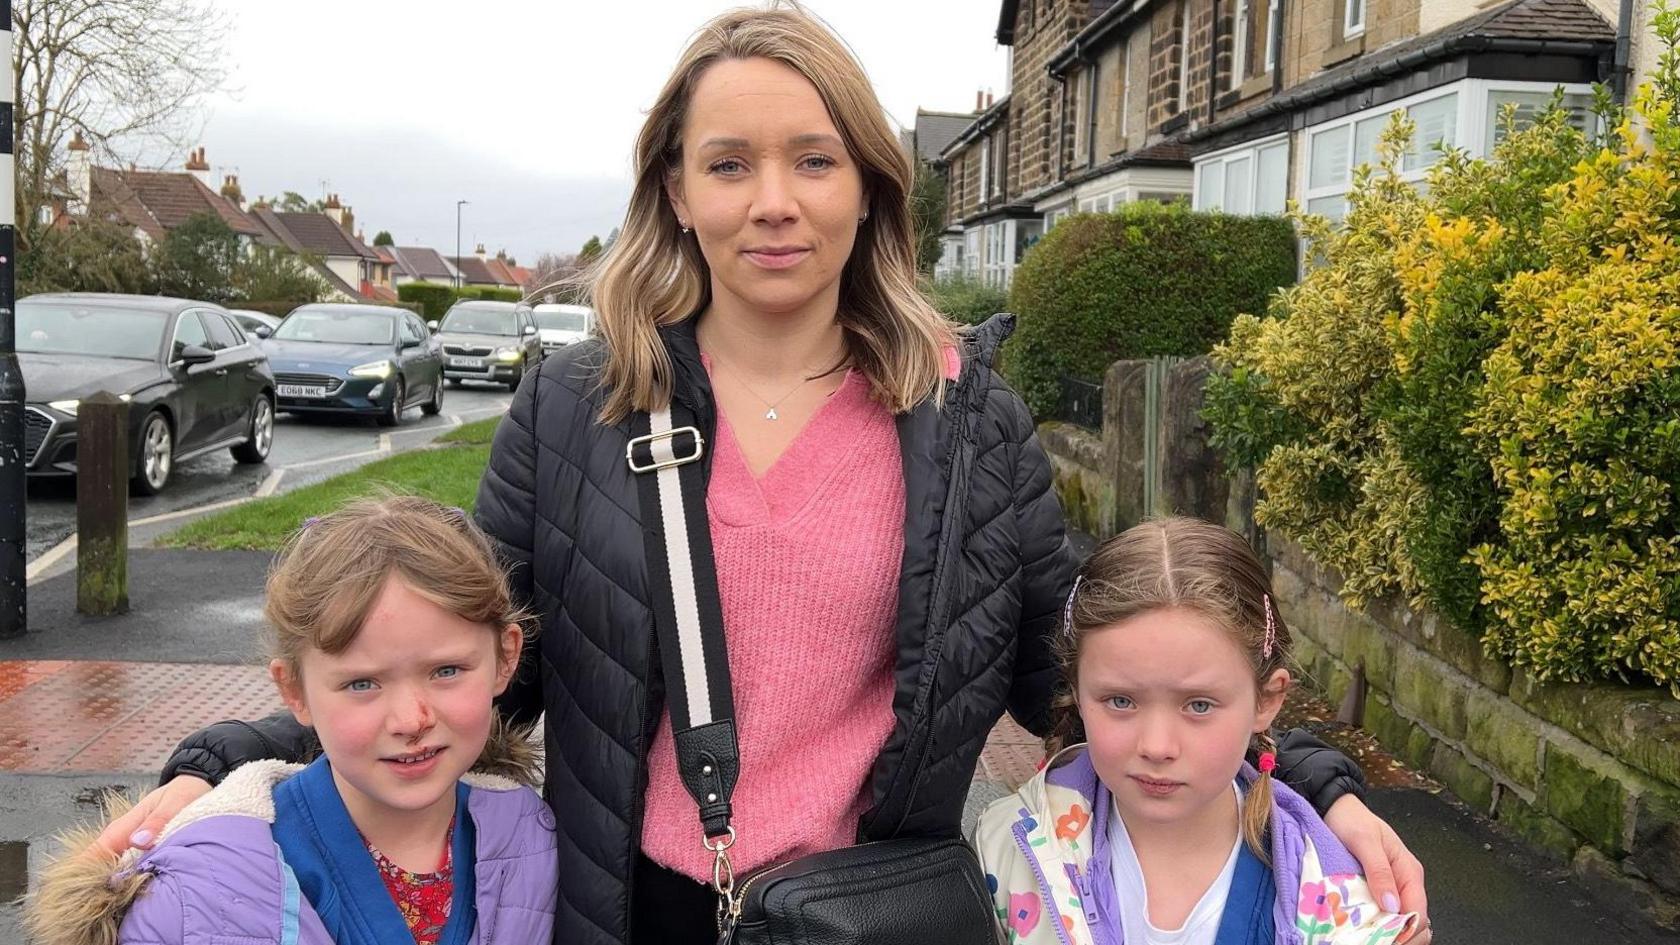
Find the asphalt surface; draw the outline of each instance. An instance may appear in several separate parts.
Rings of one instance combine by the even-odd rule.
[[[256,465],[239,465],[222,449],[179,465],[163,493],[153,497],[129,496],[130,522],[251,495],[277,470],[285,469],[279,489],[295,488],[379,457],[370,455],[388,441],[392,452],[424,444],[459,420],[467,423],[503,412],[513,396],[503,387],[471,383],[447,389],[443,413],[435,417],[424,416],[417,407],[406,412],[402,426],[391,428],[378,427],[372,419],[278,417],[269,462]],[[73,534],[76,528],[75,481],[73,477],[31,478],[28,488],[26,512],[26,556],[32,561]]]

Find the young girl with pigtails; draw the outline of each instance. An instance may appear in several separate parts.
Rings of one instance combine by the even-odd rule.
[[[1268,733],[1290,687],[1290,634],[1273,602],[1267,575],[1248,544],[1227,529],[1193,519],[1170,518],[1141,524],[1103,544],[1086,564],[1067,601],[1058,654],[1066,685],[1048,764],[1018,792],[991,805],[979,822],[975,840],[1008,942],[1053,945],[1385,945],[1413,932],[1414,915],[1397,913],[1398,903],[1374,903],[1356,862],[1304,799],[1276,776],[1276,747]]]

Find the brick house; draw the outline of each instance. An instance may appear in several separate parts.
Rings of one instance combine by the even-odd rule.
[[[395,296],[390,274],[395,262],[387,260],[353,233],[353,213],[332,194],[322,212],[298,212],[276,211],[260,201],[252,207],[251,216],[269,231],[277,242],[308,261],[312,270],[329,286],[329,301],[393,301]]]
[[[202,147],[192,151],[183,171],[153,171],[99,167],[92,164],[89,147],[78,132],[68,147],[64,186],[49,211],[54,226],[67,226],[77,219],[97,219],[128,227],[142,244],[161,241],[168,233],[192,217],[206,213],[220,218],[233,230],[243,248],[276,243],[267,231],[242,209],[236,177],[227,176],[220,191],[211,187],[210,167]]]
[[[1379,135],[1394,110],[1405,110],[1417,126],[1417,143],[1401,165],[1406,178],[1419,182],[1438,157],[1437,141],[1485,157],[1504,133],[1499,117],[1504,106],[1516,106],[1519,120],[1540,110],[1560,86],[1576,123],[1585,130],[1591,120],[1591,83],[1608,78],[1616,40],[1614,0],[1514,0],[1477,6],[1469,0],[1273,0],[1261,11],[1258,0],[1183,0],[1207,8],[1220,1],[1221,18],[1215,31],[1211,15],[1197,16],[1192,42],[1213,55],[1202,84],[1192,86],[1189,117],[1181,137],[1194,151],[1196,209],[1248,214],[1281,212],[1288,197],[1310,210],[1338,220],[1344,213],[1355,167],[1374,160]]]
[[[1441,141],[1484,156],[1503,133],[1497,117],[1507,104],[1530,116],[1559,88],[1582,128],[1590,121],[1591,84],[1613,73],[1615,0],[1382,0],[1002,0],[996,38],[1011,49],[1011,89],[987,108],[940,155],[949,177],[947,229],[938,274],[960,273],[1006,287],[1027,248],[1069,212],[1105,212],[1132,201],[1190,199],[1196,209],[1245,214],[1281,213],[1291,197],[1313,212],[1340,219],[1356,166],[1373,159],[1379,132],[1395,109],[1405,109],[1417,125],[1420,144],[1403,162],[1407,178],[1420,180],[1439,155],[1430,145]],[[1635,41],[1633,62],[1649,58]]]

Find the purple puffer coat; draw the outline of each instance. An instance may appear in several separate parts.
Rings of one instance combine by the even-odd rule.
[[[256,762],[246,765],[176,818],[155,848],[115,869],[105,866],[102,886],[112,892],[100,905],[103,923],[120,922],[119,945],[333,945],[313,907],[299,895],[270,832],[274,815],[273,788],[302,768],[277,762]],[[476,830],[476,924],[471,945],[528,945],[551,940],[558,886],[554,815],[534,791],[505,778],[469,773],[468,809]],[[91,884],[84,881],[76,887],[44,884],[32,923],[48,942],[88,942],[86,915]],[[74,896],[82,913],[75,922],[53,922],[54,911],[70,911],[70,903],[52,901],[62,895]]]

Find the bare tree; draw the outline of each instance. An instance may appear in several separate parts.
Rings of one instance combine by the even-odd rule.
[[[38,226],[38,209],[47,204],[50,184],[63,167],[66,145],[77,131],[91,145],[93,155],[114,162],[160,142],[179,154],[197,130],[198,104],[225,81],[222,38],[227,28],[225,15],[205,0],[13,0],[13,65],[17,83],[14,119],[19,237],[26,245]]]
[[[546,296],[554,296],[554,301],[571,302],[578,293],[575,281],[582,269],[577,256],[570,254],[558,254],[546,252],[539,255],[531,269],[531,278],[524,287],[526,292],[537,294],[537,301],[546,301]]]

